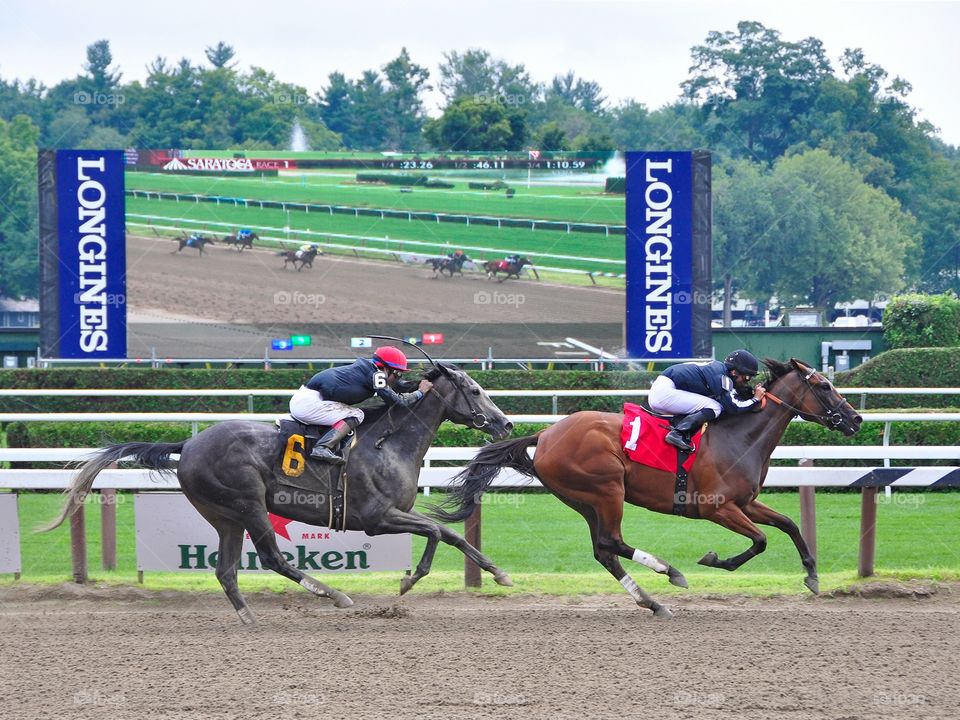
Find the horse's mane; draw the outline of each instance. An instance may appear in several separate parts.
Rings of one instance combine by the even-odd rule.
[[[762,361],[769,371],[768,377],[763,384],[767,387],[771,386],[778,380],[793,371],[793,365],[770,358],[764,358]]]

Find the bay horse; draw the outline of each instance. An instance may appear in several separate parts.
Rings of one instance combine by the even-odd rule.
[[[252,249],[254,241],[260,239],[256,233],[252,233],[242,236],[238,233],[236,234],[227,235],[222,238],[222,243],[229,245],[235,245],[238,251],[241,252],[245,249]]]
[[[521,257],[515,262],[509,262],[505,259],[501,260],[491,260],[484,263],[483,267],[486,272],[489,279],[496,278],[499,272],[505,273],[505,278],[497,280],[500,282],[511,277],[519,278],[519,274],[526,265],[533,266],[532,261],[526,257]]]
[[[446,523],[468,518],[502,467],[539,479],[557,498],[581,514],[589,525],[595,557],[623,586],[639,606],[653,610],[657,616],[670,617],[670,611],[646,594],[622,568],[620,558],[630,559],[668,577],[672,584],[687,588],[685,577],[667,562],[626,544],[620,531],[624,502],[672,515],[675,503],[675,474],[641,465],[628,460],[620,442],[622,414],[581,410],[534,435],[492,444],[482,448],[458,477],[446,503],[431,510],[432,516]],[[767,359],[766,399],[761,410],[709,424],[689,475],[687,497],[693,501],[684,507],[686,517],[710,520],[751,540],[749,549],[723,561],[712,551],[703,556],[698,564],[733,571],[766,548],[766,537],[756,524],[773,526],[791,537],[807,573],[804,583],[814,594],[820,591],[815,562],[794,521],[757,501],[769,466],[771,454],[795,415],[849,435],[857,432],[863,419],[822,374],[794,358],[788,363]],[[527,451],[534,446],[537,450],[531,461]]]
[[[318,251],[315,247],[306,251],[300,250],[289,250],[278,252],[277,255],[284,258],[284,264],[283,269],[286,270],[288,264],[293,264],[294,268],[299,272],[305,267],[312,267],[313,260],[317,257]]]
[[[178,246],[177,250],[171,252],[171,254],[180,253],[185,247],[192,248],[197,248],[201,257],[204,253],[204,246],[209,243],[216,244],[212,238],[198,234],[188,235],[184,234],[179,238],[175,238],[178,242]]]
[[[214,425],[181,443],[132,442],[103,448],[84,464],[67,489],[67,500],[59,518],[43,530],[52,530],[80,507],[99,473],[116,461],[132,458],[138,466],[173,473],[169,456],[180,453],[176,474],[183,493],[220,536],[216,576],[244,625],[256,622],[237,586],[237,571],[245,532],[249,533],[264,569],[272,570],[296,582],[318,597],[331,598],[337,608],[354,604],[348,596],[293,567],[280,552],[268,513],[322,527],[329,522],[327,503],[320,507],[308,500],[303,504],[290,503],[291,495],[280,489],[284,477],[279,466],[278,433],[274,425],[251,421],[229,421]],[[349,500],[345,515],[345,530],[361,530],[370,535],[412,533],[428,538],[415,572],[402,578],[401,595],[429,572],[439,540],[451,545],[492,574],[499,585],[512,586],[511,578],[471,545],[461,535],[414,510],[422,460],[443,420],[480,429],[496,439],[508,436],[513,426],[478,384],[453,364],[437,363],[422,375],[434,384],[429,392],[411,407],[390,406],[367,410],[345,466],[331,466],[325,472],[339,473],[343,468],[349,480]],[[405,391],[416,389],[417,383],[403,381],[398,389]]]

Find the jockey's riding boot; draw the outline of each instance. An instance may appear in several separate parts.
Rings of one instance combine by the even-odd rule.
[[[675,446],[688,453],[692,453],[695,449],[691,441],[691,437],[704,423],[715,419],[717,414],[711,409],[705,408],[686,416],[675,424],[674,428],[665,436],[665,442]]]
[[[349,417],[334,424],[316,443],[310,457],[334,464],[343,464],[344,458],[337,451],[342,440],[349,435],[358,423],[357,418]]]

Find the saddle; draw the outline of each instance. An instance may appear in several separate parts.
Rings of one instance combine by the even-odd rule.
[[[633,403],[623,403],[623,422],[621,432],[621,444],[630,460],[646,466],[675,474],[675,482],[673,514],[689,516],[688,474],[695,460],[702,431],[693,435],[694,452],[688,453],[665,442],[664,438],[671,428],[673,422],[683,416],[672,416],[660,414]]]
[[[346,472],[348,456],[357,436],[353,432],[343,440],[339,448],[345,460],[344,465],[334,465],[315,460],[311,462],[309,456],[320,437],[328,430],[327,426],[309,425],[291,418],[281,418],[276,421],[278,431],[277,442],[277,464],[274,475],[280,489],[276,496],[284,495],[293,500],[302,499],[303,503],[317,509],[326,504],[328,511],[328,528],[345,530],[348,479]],[[293,488],[286,491],[284,487]]]

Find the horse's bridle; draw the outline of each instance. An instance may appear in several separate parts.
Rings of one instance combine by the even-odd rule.
[[[806,420],[818,422],[830,429],[835,429],[839,427],[843,424],[843,416],[839,411],[843,403],[843,399],[832,407],[827,407],[822,414],[818,415],[806,413],[784,401],[770,392],[766,392],[765,397],[793,412],[794,414]],[[819,383],[811,382],[811,378],[816,374],[816,370],[811,368],[809,373],[801,375],[807,387],[804,394],[813,389],[814,385]]]
[[[486,427],[490,422],[486,415],[478,410],[471,401],[462,386],[451,379],[452,383],[459,393],[470,409],[473,426],[478,429]],[[450,403],[438,392],[434,391],[435,394],[448,411],[456,411],[456,408]],[[449,372],[445,369],[440,369],[444,376],[450,378]]]

